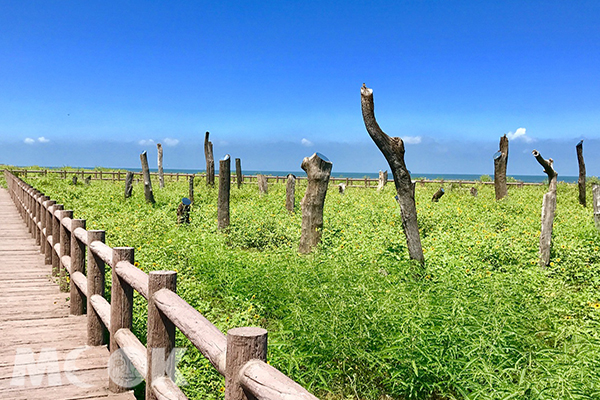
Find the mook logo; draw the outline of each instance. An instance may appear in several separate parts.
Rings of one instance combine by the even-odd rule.
[[[49,386],[58,386],[69,383],[77,387],[86,388],[94,386],[81,380],[77,373],[86,369],[77,367],[78,361],[89,359],[89,355],[83,355],[87,351],[96,349],[92,347],[83,347],[72,350],[60,357],[57,348],[44,348],[36,352],[32,348],[23,347],[17,349],[13,365],[13,371],[10,385],[20,387],[28,385],[32,387]],[[110,379],[119,386],[131,389],[143,382],[143,376],[138,371],[136,367],[147,369],[145,357],[131,360],[126,354],[136,355],[135,349],[121,348],[110,355],[107,366]],[[152,376],[167,376],[179,386],[185,386],[187,383],[178,369],[177,365],[187,350],[183,348],[176,348],[170,351],[167,357],[165,348],[154,348],[152,352]],[[44,378],[48,379],[44,385]],[[143,375],[148,371],[144,370]],[[92,378],[96,383],[97,379]]]

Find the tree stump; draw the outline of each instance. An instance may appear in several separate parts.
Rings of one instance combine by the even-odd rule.
[[[434,194],[432,198],[432,202],[438,202],[440,198],[444,195],[445,191],[443,187],[439,188]]]
[[[471,187],[470,192],[470,193],[473,197],[477,197],[478,195],[478,191],[475,187]]]
[[[346,184],[344,183],[340,183],[338,186],[338,190],[341,195],[344,195],[345,193],[346,188]]]
[[[500,138],[499,150],[494,156],[494,177],[495,195],[497,201],[503,198],[507,195],[507,188],[506,175],[508,156],[509,141],[506,134]]]
[[[133,182],[134,173],[128,170],[126,175],[125,182],[125,190],[124,195],[125,199],[126,199],[132,196]]]
[[[557,174],[553,167],[553,160],[551,159],[545,160],[537,150],[533,150],[532,153],[536,159],[543,167],[545,172],[548,176],[549,181],[548,192],[544,195],[542,209],[539,257],[540,256],[539,262],[541,267],[547,267],[550,262],[551,240],[552,237],[553,223],[556,207]]]
[[[89,175],[89,176],[85,178],[85,183],[86,185],[90,185],[91,181],[91,175]]]
[[[241,188],[243,181],[243,175],[241,165],[241,160],[240,158],[236,158],[235,160],[236,176],[237,189]]]
[[[218,229],[221,230],[227,228],[230,223],[230,182],[231,178],[230,171],[230,156],[226,155],[220,162],[219,175],[218,207]]]
[[[214,186],[215,172],[213,150],[213,145],[209,138],[209,132],[207,131],[205,135],[204,147],[206,163],[206,182],[207,186]]]
[[[177,209],[177,223],[180,224],[189,224],[190,222],[190,212],[192,201],[188,198],[183,198]]]
[[[161,143],[157,143],[158,161],[157,159],[158,167],[159,187],[164,188],[164,181],[163,160],[163,149]]]
[[[142,166],[142,170],[144,183],[144,190],[146,202],[151,203],[155,203],[151,182],[151,180],[146,151],[144,151],[140,156]]]
[[[293,213],[295,209],[295,191],[296,177],[292,174],[287,174],[286,195],[286,209],[291,213]]]
[[[267,178],[265,175],[259,174],[257,176],[257,181],[260,195],[266,195],[268,192],[268,187]]]
[[[405,149],[402,139],[398,137],[391,137],[384,133],[379,126],[375,117],[374,110],[373,91],[363,84],[361,91],[361,105],[363,118],[366,129],[370,136],[387,160],[393,175],[399,203],[400,207],[403,230],[405,234],[410,258],[417,260],[422,264],[424,263],[424,257],[420,239],[417,218],[416,205],[414,195],[414,186],[404,160]]]
[[[377,191],[381,191],[387,183],[388,179],[388,174],[387,170],[385,171],[381,171],[380,169],[379,174]]]
[[[302,212],[301,239],[300,239],[299,252],[305,254],[310,252],[314,247],[320,243],[323,224],[323,209],[331,171],[332,167],[332,163],[323,156],[316,153],[309,157],[305,157],[300,167],[307,173],[308,181],[307,189],[304,197],[301,202]]]
[[[578,183],[579,193],[579,203],[585,207],[586,207],[586,171],[583,154],[583,140],[581,140],[576,146],[577,157],[578,161],[579,171]]]
[[[72,185],[77,185],[78,178],[77,175],[74,175],[72,179]]]

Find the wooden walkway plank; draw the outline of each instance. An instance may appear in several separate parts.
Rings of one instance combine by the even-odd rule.
[[[85,346],[87,333],[86,316],[70,316],[68,294],[61,293],[58,286],[51,277],[51,265],[44,265],[44,259],[12,201],[6,189],[0,188],[0,339],[0,399],[15,400],[33,399],[50,400],[102,399],[107,400],[135,400],[132,391],[116,395],[108,391],[108,351],[106,346],[90,347]],[[50,374],[57,367],[59,378]]]

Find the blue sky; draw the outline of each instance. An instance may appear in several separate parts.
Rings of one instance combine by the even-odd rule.
[[[600,2],[596,1],[376,1],[250,1],[240,2],[170,1],[0,1],[0,163],[23,165],[137,167],[142,150],[155,155],[155,142],[164,143],[166,167],[203,169],[203,132],[210,131],[217,158],[227,153],[242,158],[244,168],[298,171],[302,158],[320,150],[334,162],[334,171],[370,172],[388,168],[383,158],[366,133],[360,111],[360,87],[364,81],[373,89],[378,122],[389,135],[405,137],[407,166],[416,173],[492,173],[492,158],[502,134],[512,135],[508,174],[540,174],[540,170],[530,153],[534,147],[555,160],[559,174],[576,175],[575,144],[583,138],[589,175],[600,175],[600,163],[590,156],[600,150]]]

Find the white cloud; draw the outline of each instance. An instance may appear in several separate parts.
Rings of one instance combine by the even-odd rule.
[[[312,142],[309,140],[305,138],[304,137],[301,141],[301,144],[304,146],[308,147],[313,146],[313,142]]]
[[[138,144],[143,146],[147,145],[151,145],[155,144],[154,140],[150,139],[143,139],[139,141]]]
[[[25,138],[24,141],[24,143],[28,144],[32,144],[35,143],[35,140],[31,138]]]
[[[534,139],[528,136],[527,136],[525,128],[518,128],[514,133],[509,131],[506,135],[509,140],[522,140],[527,143],[531,143],[535,140]]]
[[[404,142],[407,144],[420,144],[422,140],[422,137],[420,136],[405,136],[403,137],[402,138],[403,142]]]
[[[170,147],[176,146],[179,142],[179,140],[178,139],[170,138],[166,138],[162,141],[164,142],[166,146],[172,146]]]
[[[38,138],[38,142],[42,143],[46,143],[50,142],[50,140],[42,136],[43,137],[40,137]]]

